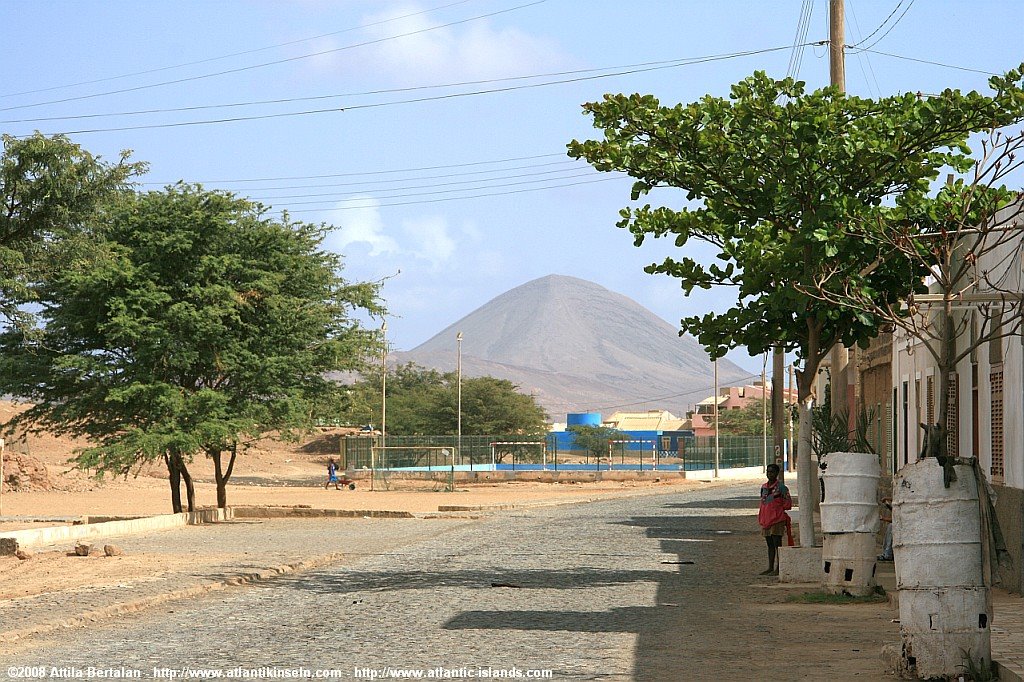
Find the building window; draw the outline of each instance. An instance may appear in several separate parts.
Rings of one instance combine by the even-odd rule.
[[[928,376],[926,380],[926,419],[925,421],[929,426],[936,423],[934,407],[934,376]]]
[[[1002,482],[1004,474],[1003,389],[1003,372],[1001,368],[990,373],[991,403],[991,474],[993,482]]]
[[[951,373],[949,377],[946,425],[947,433],[947,456],[952,457],[958,457],[958,377],[957,373]]]

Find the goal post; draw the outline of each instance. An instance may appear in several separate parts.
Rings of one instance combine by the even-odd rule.
[[[436,478],[432,474],[439,474],[443,477],[446,491],[450,492],[454,490],[454,481],[455,463],[458,456],[458,448],[454,446],[382,446],[372,445],[371,450],[371,481],[370,490],[391,490],[401,478],[396,473],[401,471],[418,472],[425,472],[429,475],[426,480],[436,483],[442,479]]]
[[[510,451],[512,455],[512,469],[515,470],[515,455],[517,450],[521,447],[526,447],[531,446],[540,448],[542,469],[547,469],[547,449],[545,441],[498,441],[490,443],[492,465],[492,469],[496,471],[497,467],[498,459],[497,455],[499,451]],[[555,461],[555,467],[557,470],[557,461]]]
[[[658,443],[657,439],[638,438],[640,439],[627,439],[609,440],[608,459],[608,470],[612,471],[613,456],[617,445],[620,458],[620,464],[624,464],[627,450],[631,456],[637,456],[639,460],[639,470],[644,471],[644,457],[646,451],[650,450],[650,468],[655,471],[658,469],[659,459]],[[636,443],[639,447],[628,447]],[[650,444],[649,449],[646,444]]]

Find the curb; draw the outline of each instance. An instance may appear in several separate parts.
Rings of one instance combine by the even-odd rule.
[[[222,580],[154,595],[133,601],[115,604],[62,619],[49,621],[32,626],[0,633],[0,643],[11,643],[24,638],[88,624],[125,614],[138,612],[163,603],[199,596],[231,587],[270,580],[280,576],[316,569],[336,562],[345,557],[345,553],[333,553],[307,560],[240,574]]]

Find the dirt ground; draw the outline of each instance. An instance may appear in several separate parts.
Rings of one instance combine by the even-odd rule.
[[[528,482],[456,484],[454,491],[445,492],[443,482],[398,482],[389,490],[370,490],[368,479],[358,480],[356,490],[325,488],[327,458],[336,452],[338,430],[323,430],[298,443],[264,440],[238,458],[227,493],[229,505],[300,505],[325,509],[406,511],[416,513],[437,512],[440,505],[481,506],[558,503],[609,496],[649,494],[707,484],[676,479],[653,482],[611,482],[552,484]],[[147,516],[172,512],[167,474],[162,464],[147,465],[131,476],[98,479],[67,464],[77,449],[88,443],[42,434],[8,442],[8,462],[0,505],[0,532],[54,525],[54,519],[89,515],[112,516]],[[67,562],[66,553],[72,549],[70,541],[66,549],[37,553],[31,560],[22,562],[13,557],[0,557],[0,600],[86,586],[145,579],[167,569],[168,558],[125,556],[109,562]],[[196,482],[197,506],[214,506],[217,502],[211,461],[199,457],[188,466]],[[16,457],[35,473],[30,481],[27,476],[12,487],[7,479]],[[24,407],[0,401],[0,424]],[[221,557],[207,557],[214,564]]]

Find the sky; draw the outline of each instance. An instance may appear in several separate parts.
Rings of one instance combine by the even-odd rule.
[[[828,84],[827,46],[792,46],[827,39],[828,0],[417,0],[63,0],[3,0],[0,4],[0,132],[12,135],[64,133],[93,153],[114,161],[123,148],[150,165],[142,189],[156,189],[180,180],[246,195],[296,219],[333,225],[325,246],[343,255],[347,280],[384,280],[389,343],[407,351],[500,294],[535,278],[555,274],[579,277],[626,295],[674,325],[684,316],[724,310],[734,302],[734,292],[714,290],[685,297],[675,279],[643,273],[643,267],[676,252],[665,240],[648,240],[640,249],[615,222],[629,199],[629,179],[599,172],[566,156],[566,143],[600,136],[580,106],[610,93],[651,93],[668,105],[695,101],[706,94],[726,97],[732,84],[760,69],[777,78],[794,73],[812,89]],[[846,0],[846,43],[873,51],[847,51],[847,91],[869,97],[955,88],[988,92],[987,74],[1003,72],[1024,61],[1019,36],[1021,0]],[[760,372],[762,360],[737,349],[727,357],[752,372]],[[797,38],[805,4],[811,9],[805,38]],[[712,253],[690,245],[686,254],[707,261]]]

